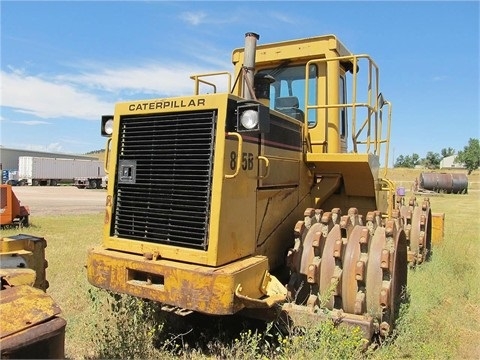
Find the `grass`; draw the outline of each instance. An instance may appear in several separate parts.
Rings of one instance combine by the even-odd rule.
[[[230,358],[246,359],[259,358],[287,359],[292,358],[358,358],[360,340],[354,332],[339,332],[323,323],[294,338],[281,337],[273,328],[241,327],[232,334],[227,326],[208,320],[208,331],[192,334],[194,340],[188,348],[185,340],[188,336],[186,331],[167,327],[168,321],[158,316],[154,309],[130,297],[119,298],[90,286],[86,279],[86,254],[89,247],[99,244],[102,234],[103,213],[83,215],[32,217],[32,226],[22,232],[46,238],[48,243],[46,251],[49,264],[47,275],[50,285],[48,291],[60,305],[68,322],[66,336],[66,356],[71,359],[98,358],[169,358],[178,357],[187,359]],[[408,287],[411,301],[402,311],[395,337],[387,340],[378,350],[362,354],[364,358],[383,359],[411,358],[416,359],[480,359],[480,279],[480,192],[476,190],[464,195],[443,195],[430,197],[433,211],[446,213],[445,239],[441,244],[434,244],[431,261],[414,270],[409,271]],[[411,170],[396,175],[402,182],[413,180],[417,175]],[[18,234],[18,230],[3,230],[2,236]],[[478,172],[471,179],[478,184]]]
[[[480,272],[480,213],[479,192],[473,192],[467,195],[448,195],[431,197],[432,208],[437,212],[446,212],[445,239],[442,243],[433,245],[433,255],[431,261],[409,272],[408,284],[411,302],[401,317],[397,337],[393,343],[380,350],[377,354],[379,358],[396,358],[476,359],[480,358],[479,342],[480,338],[480,283],[478,279]]]
[[[102,223],[103,219],[102,214],[32,217],[30,228],[22,229],[23,233],[44,237],[47,241],[46,256],[48,261],[47,276],[50,286],[47,292],[52,295],[63,311],[63,315],[67,320],[66,343],[66,353],[69,358],[82,358],[91,354],[89,345],[91,341],[90,337],[93,332],[92,321],[96,316],[87,292],[91,287],[88,283],[86,277],[86,259],[87,249],[99,243],[101,237]],[[15,235],[20,231],[13,229],[2,231],[2,236]]]

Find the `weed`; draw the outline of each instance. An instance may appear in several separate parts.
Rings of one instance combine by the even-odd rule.
[[[102,359],[143,359],[162,356],[162,352],[154,348],[154,344],[162,330],[163,323],[159,305],[155,303],[130,296],[108,292],[106,296],[96,289],[90,289],[88,292],[96,315],[94,325],[95,330],[91,337],[91,341],[94,346],[95,357]]]
[[[332,327],[332,323],[318,323],[298,334],[281,335],[275,328],[260,329],[250,324],[233,329],[231,324],[202,319],[208,331],[188,327],[179,331],[156,312],[158,305],[124,296],[117,298],[105,291],[92,288],[87,282],[85,267],[87,249],[101,242],[103,225],[103,214],[92,214],[32,217],[30,227],[21,231],[47,239],[47,277],[50,283],[48,291],[59,304],[67,321],[66,346],[67,357],[71,359],[96,358],[151,358],[216,359],[239,358],[268,359],[355,358],[389,359],[408,358],[419,359],[480,358],[478,340],[480,336],[480,284],[478,280],[480,273],[480,216],[479,185],[477,172],[473,186],[469,186],[469,193],[464,195],[431,196],[432,212],[446,212],[445,241],[433,245],[434,258],[408,273],[408,295],[412,301],[402,306],[395,332],[374,352],[361,353],[359,340],[355,331]],[[404,173],[400,179],[406,188],[418,173],[412,171]],[[19,229],[4,229],[1,236],[18,235]],[[329,296],[328,291],[319,297],[324,304]]]

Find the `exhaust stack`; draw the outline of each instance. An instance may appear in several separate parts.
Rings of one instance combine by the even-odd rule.
[[[243,89],[243,97],[247,100],[251,100],[255,99],[254,84],[255,61],[256,49],[257,40],[259,39],[259,35],[253,32],[249,32],[245,34],[245,42],[244,61],[243,68],[244,66]]]

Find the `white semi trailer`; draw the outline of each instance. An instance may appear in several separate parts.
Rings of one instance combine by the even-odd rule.
[[[30,185],[36,186],[40,185],[47,186],[55,186],[61,182],[68,182],[73,183],[78,187],[76,180],[81,179],[82,183],[82,187],[97,188],[101,188],[102,178],[105,174],[103,161],[95,160],[57,158],[39,157],[23,156],[19,158],[19,167],[18,172],[19,182]]]

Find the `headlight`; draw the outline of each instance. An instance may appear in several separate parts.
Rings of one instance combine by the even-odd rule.
[[[256,134],[265,133],[269,132],[270,122],[269,108],[266,106],[258,102],[248,100],[250,101],[240,101],[237,103],[236,116],[236,128],[234,131],[241,133]]]
[[[104,126],[104,130],[107,135],[111,135],[113,132],[113,119],[108,119],[110,120],[107,120]]]
[[[109,137],[112,135],[113,131],[113,115],[103,115],[101,118],[101,135],[104,136]]]
[[[249,130],[253,129],[258,126],[259,119],[258,112],[252,109],[244,111],[241,115],[241,124],[244,128]]]

